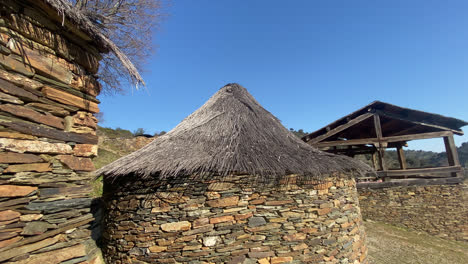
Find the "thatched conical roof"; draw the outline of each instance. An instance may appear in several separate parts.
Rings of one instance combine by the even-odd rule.
[[[320,151],[300,140],[282,125],[279,120],[261,106],[248,92],[245,88],[237,84],[228,84],[222,88],[201,107],[186,118],[172,130],[166,134],[157,138],[145,147],[127,156],[121,158],[97,171],[97,175],[103,175],[107,179],[113,179],[128,175],[140,178],[158,177],[162,179],[170,177],[180,177],[186,175],[228,175],[232,173],[245,173],[256,176],[262,180],[272,180],[288,174],[297,174],[317,179],[322,175],[339,171],[360,170],[369,170],[367,166],[360,162],[344,156],[338,156]]]

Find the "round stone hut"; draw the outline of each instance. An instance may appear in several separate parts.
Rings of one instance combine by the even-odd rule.
[[[228,84],[222,88],[199,109],[185,119],[171,131],[141,149],[110,164],[97,172],[104,177],[104,197],[107,208],[103,232],[105,260],[109,263],[328,263],[367,263],[365,240],[354,177],[368,168],[363,164],[352,159],[322,152],[306,144],[281,125],[280,121],[267,111],[239,84]]]

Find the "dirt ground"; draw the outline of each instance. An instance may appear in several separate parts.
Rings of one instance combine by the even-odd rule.
[[[365,221],[365,225],[368,239],[369,259],[369,264],[464,264],[468,264],[468,243],[464,242],[452,241],[435,237],[427,234],[396,227],[381,222]]]

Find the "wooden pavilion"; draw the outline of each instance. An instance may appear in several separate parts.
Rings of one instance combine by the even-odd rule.
[[[462,169],[454,141],[453,135],[463,135],[462,127],[468,124],[463,120],[406,108],[378,101],[374,101],[368,105],[322,128],[301,138],[309,144],[327,152],[342,154],[353,157],[359,154],[371,154],[373,164],[379,178],[436,177],[455,177],[461,175]],[[407,146],[407,141],[429,138],[443,138],[448,159],[448,166],[431,168],[408,168],[402,146]],[[388,169],[385,162],[385,150],[389,148],[395,148],[397,151],[400,168],[396,169]]]

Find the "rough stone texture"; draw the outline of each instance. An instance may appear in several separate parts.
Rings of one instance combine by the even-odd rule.
[[[27,186],[6,185],[0,185],[0,197],[19,197],[26,196],[37,190],[37,187]]]
[[[94,167],[89,158],[97,155],[97,119],[92,115],[99,110],[97,96],[101,88],[94,75],[98,70],[100,57],[89,38],[81,34],[76,36],[77,30],[64,29],[57,10],[53,10],[43,1],[26,1],[7,0],[0,2],[2,13],[0,21],[0,136],[0,263],[45,263],[80,264],[102,263],[99,250],[95,244],[101,234],[99,226],[101,211],[94,205],[90,185],[94,176],[89,173]],[[65,18],[64,23],[70,25],[69,21]]]
[[[358,188],[361,211],[364,219],[368,219],[386,222],[392,224],[426,232],[433,235],[454,240],[468,241],[468,186],[466,182],[461,184],[445,185],[410,186],[402,187],[380,188]]]
[[[173,186],[166,183],[157,184],[137,182],[131,180],[111,183],[105,182],[104,196],[108,214],[105,218],[104,235],[104,252],[107,263],[367,263],[367,250],[365,244],[365,238],[354,180],[331,177],[325,182],[320,184],[254,187],[249,185],[249,175],[237,175],[218,185],[208,182],[189,180],[190,184]]]

